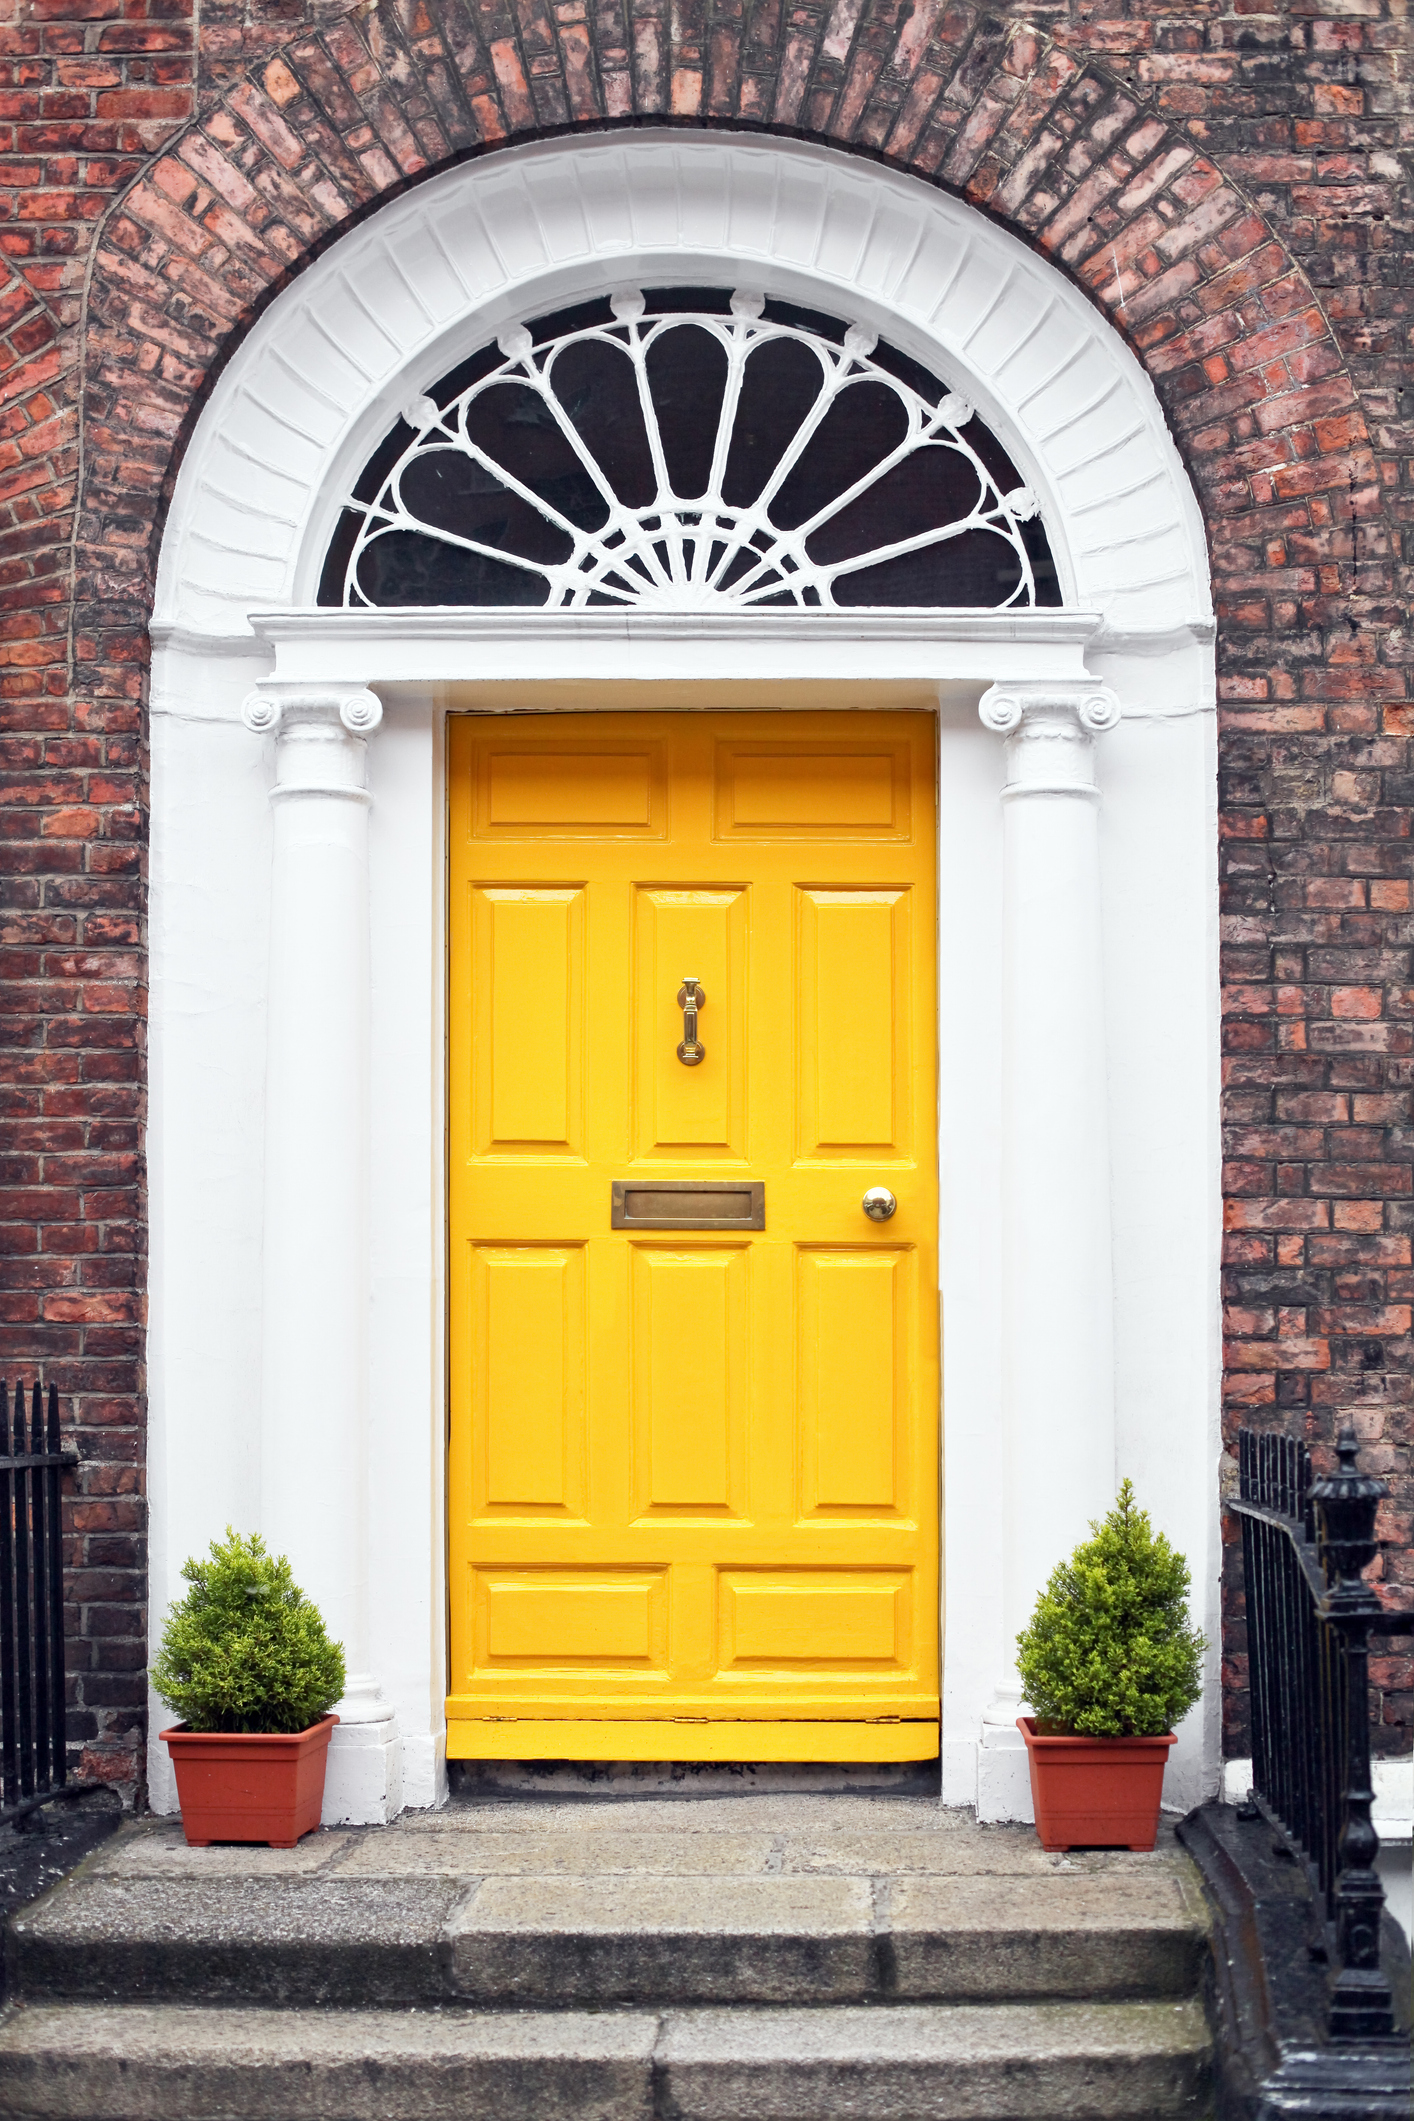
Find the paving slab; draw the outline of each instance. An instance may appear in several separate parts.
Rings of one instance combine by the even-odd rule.
[[[12,1992],[24,1999],[61,1996],[103,2000],[266,2001],[282,2005],[436,2001],[445,1993],[443,1936],[448,1917],[464,1889],[457,1879],[361,1881],[326,1877],[254,1878],[128,1877],[78,1873],[12,1924],[8,1944]]]
[[[834,2001],[869,1997],[879,1986],[872,1889],[868,1880],[779,1876],[761,1877],[489,1878],[459,1907],[450,1924],[452,1979],[459,1993],[480,2003],[542,2002]]]
[[[620,1873],[727,1875],[764,1874],[780,1853],[780,1838],[769,1834],[735,1835],[724,1831],[683,1835],[659,1830],[585,1833],[539,1832],[532,1827],[521,1831],[477,1831],[463,1835],[378,1832],[358,1838],[338,1864],[341,1876],[507,1875],[552,1877]]]
[[[912,1828],[899,1831],[787,1833],[780,1838],[784,1870],[882,1877],[912,1873],[1050,1875],[1063,1859],[1042,1849],[1032,1830],[1024,1829],[1024,1838],[1008,1830],[975,1827],[943,1832]]]
[[[679,2121],[918,2121],[1162,2121],[1193,2121],[1207,2110],[1208,2033],[1201,2009],[1191,2001],[1175,2004],[1009,2005],[803,2011],[704,2011],[669,2015],[655,2057],[665,2108]]]
[[[0,2113],[17,2121],[270,2121],[466,2121],[493,2114],[497,2121],[649,2121],[653,2111],[651,2057],[658,2029],[657,2017],[574,2013],[490,2015],[439,2012],[215,2010],[129,2005],[112,2008],[33,2006],[13,2013],[0,2027]]]
[[[1197,1987],[1207,1925],[1172,1869],[1165,1867],[1140,1876],[1051,1873],[1045,1876],[913,1876],[892,1882],[888,1894],[886,1925],[892,1956],[892,1993],[905,1998],[1153,1998],[1191,1995]]]
[[[203,1847],[188,1846],[179,1819],[134,1821],[101,1850],[85,1868],[88,1876],[168,1877],[202,1879],[221,1877],[299,1877],[321,1871],[347,1851],[352,1836],[344,1829],[319,1829],[304,1837],[292,1850],[249,1844],[218,1843]]]

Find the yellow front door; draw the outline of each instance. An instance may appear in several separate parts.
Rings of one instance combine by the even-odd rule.
[[[938,1747],[938,1418],[935,1113],[934,735],[928,715],[884,713],[610,713],[456,718],[450,733],[450,1756],[527,1758],[903,1760],[933,1757]],[[860,1202],[876,1186],[898,1198],[891,1220],[870,1220]]]

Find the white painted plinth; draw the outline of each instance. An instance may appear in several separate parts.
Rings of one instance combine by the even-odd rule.
[[[331,1738],[321,1819],[324,1826],[385,1824],[403,1809],[403,1771],[402,1752],[394,1710],[383,1699],[372,1677],[351,1678],[339,1709],[340,1721]]]
[[[990,1717],[984,1718],[977,1753],[977,1817],[980,1823],[1035,1822],[1027,1751],[1022,1735],[1014,1722]]]

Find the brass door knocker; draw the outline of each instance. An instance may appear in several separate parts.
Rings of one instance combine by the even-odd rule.
[[[677,1057],[684,1066],[695,1067],[705,1058],[705,1049],[698,1039],[698,1011],[705,1006],[705,993],[699,981],[691,977],[685,977],[677,995],[677,1004],[683,1011],[683,1040],[677,1046]]]

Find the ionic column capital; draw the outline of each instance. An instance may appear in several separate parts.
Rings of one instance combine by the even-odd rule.
[[[1043,736],[1052,730],[1061,735],[1067,721],[1078,726],[1075,733],[1093,737],[1114,727],[1122,717],[1119,700],[1111,689],[1095,679],[1070,682],[1015,681],[992,685],[979,702],[979,715],[985,726],[1008,737],[1020,731]]]
[[[246,696],[240,715],[246,727],[256,734],[283,734],[301,725],[341,732],[360,739],[373,734],[381,723],[384,707],[376,694],[365,687],[323,685],[305,681],[264,680]]]
[[[979,715],[985,726],[1008,738],[1005,797],[1044,796],[1098,797],[1094,768],[1094,737],[1115,727],[1121,716],[1120,701],[1111,689],[1093,678],[1068,683],[1016,681],[993,685],[979,701]]]
[[[317,799],[367,806],[371,799],[366,783],[367,738],[377,730],[383,717],[382,703],[373,691],[351,685],[331,686],[307,682],[264,681],[246,696],[241,712],[244,725],[257,735],[276,735],[276,774],[269,796],[276,805],[300,798],[297,808]]]

